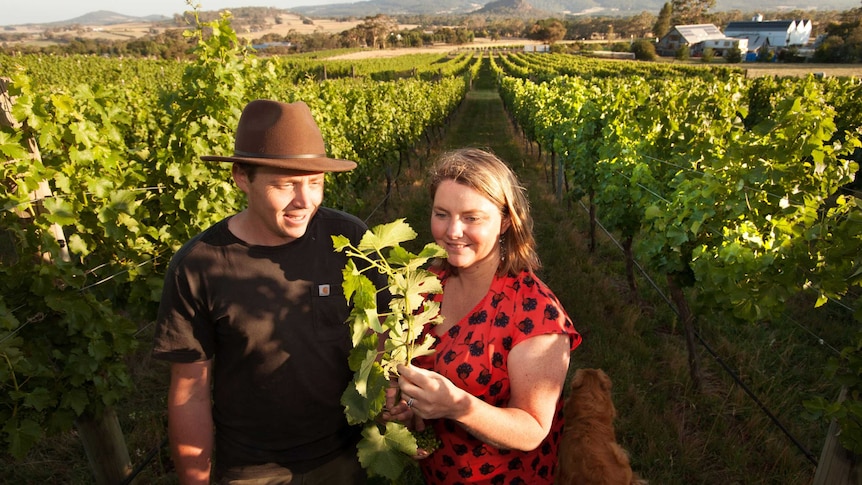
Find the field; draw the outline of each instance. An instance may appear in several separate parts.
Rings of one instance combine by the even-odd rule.
[[[45,36],[45,25],[27,25],[7,27],[5,33],[20,33],[27,34],[27,38],[9,44],[19,43],[44,46],[55,44],[58,40],[76,38],[112,40],[128,40],[159,33],[165,30],[164,26],[147,22],[118,24],[106,26],[77,26],[68,30],[54,31],[49,36]],[[334,34],[351,29],[363,22],[359,20],[313,19],[304,21],[300,15],[285,13],[276,18],[268,18],[264,26],[255,28],[237,27],[237,36],[250,41],[271,34],[285,36],[292,31],[301,34],[311,34],[317,32],[328,34]],[[802,76],[813,73],[821,73],[827,76],[849,76],[862,77],[862,65],[810,64],[749,63],[739,65],[746,70],[748,77],[769,76]],[[417,48],[384,49],[378,50],[370,49],[337,56],[332,59],[362,59],[392,57],[402,55],[454,51],[465,47],[474,48],[517,44],[521,45],[538,44],[539,42],[527,39],[518,39],[492,40],[484,38],[476,38],[472,43],[465,45],[439,45]],[[398,29],[415,29],[415,25],[401,24]],[[679,61],[666,58],[667,62],[675,63]],[[691,64],[698,63],[692,59]]]
[[[814,73],[821,73],[826,76],[845,76],[862,77],[862,65],[854,64],[802,64],[758,63],[756,64],[745,64],[741,66],[745,69],[748,77],[769,76],[773,75],[782,76],[802,76]]]
[[[161,24],[146,22],[126,23],[103,26],[95,26],[81,25],[61,30],[52,31],[51,39],[45,38],[46,26],[42,25],[27,25],[7,27],[4,33],[11,34],[27,34],[27,38],[20,42],[27,43],[53,43],[53,39],[76,38],[112,40],[128,40],[162,32],[167,29]],[[269,34],[284,35],[292,31],[302,34],[310,34],[316,32],[331,34],[349,30],[362,22],[358,20],[346,21],[330,19],[316,19],[307,24],[299,15],[289,14],[281,14],[278,23],[275,18],[269,18],[264,28],[246,29],[237,28],[237,34],[240,38],[251,40]],[[401,26],[406,29],[413,26]]]

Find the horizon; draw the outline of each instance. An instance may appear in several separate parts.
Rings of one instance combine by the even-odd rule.
[[[199,6],[201,11],[215,11],[245,7],[268,7],[284,10],[289,10],[301,7],[310,7],[327,5],[364,3],[369,0],[152,0],[140,3],[118,5],[115,0],[79,0],[72,2],[68,0],[31,0],[6,9],[0,19],[0,27],[47,24],[59,22],[67,22],[94,12],[105,11],[121,15],[138,18],[157,16],[168,18],[192,9],[189,3]],[[832,0],[833,4],[841,3],[841,7],[832,4],[831,9],[858,8],[858,0]],[[822,2],[820,6],[785,6],[778,9],[817,10],[823,7]],[[740,0],[717,0],[717,5],[723,2],[732,3]],[[472,0],[484,4],[493,0]],[[852,2],[853,7],[844,7],[846,2]],[[797,0],[788,0],[790,4],[801,3]],[[719,11],[725,10],[717,6],[712,10]],[[727,5],[728,9],[737,10],[739,8],[731,8]]]
[[[171,18],[175,14],[179,14],[192,9],[185,0],[152,0],[141,2],[119,4],[114,0],[77,0],[73,2],[66,0],[31,0],[15,4],[3,10],[3,15],[0,19],[0,26],[11,26],[33,24],[42,24],[67,21],[96,11],[107,11],[133,17],[144,17],[159,15]],[[244,7],[270,7],[287,10],[291,8],[341,3],[353,3],[358,0],[196,0],[192,3],[199,4],[201,10],[208,11]]]

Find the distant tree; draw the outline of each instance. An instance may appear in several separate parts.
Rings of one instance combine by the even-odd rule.
[[[672,0],[672,6],[673,14],[672,21],[674,25],[683,25],[703,23],[706,19],[707,11],[715,6],[715,0]]]
[[[757,54],[757,62],[772,62],[775,58],[775,53],[765,44],[758,49]]]
[[[421,28],[417,28],[413,29],[400,31],[402,38],[401,42],[406,47],[421,47],[425,45],[432,44],[433,42],[432,36],[424,33]]]
[[[654,43],[647,40],[642,39],[633,42],[631,46],[631,52],[635,54],[635,58],[639,60],[650,61],[654,61],[657,57],[657,55]]]
[[[456,45],[460,45],[472,42],[474,36],[473,32],[467,29],[459,27],[457,28],[444,27],[439,29],[434,33],[433,40],[447,44]]]
[[[498,22],[499,28],[499,37],[502,38],[518,37],[523,36],[526,31],[527,27],[526,21],[522,19],[513,18],[509,19],[503,19]]]
[[[742,60],[742,51],[737,47],[733,47],[725,51],[724,58],[727,63],[740,63]]]
[[[673,5],[666,1],[660,11],[652,30],[653,34],[660,39],[666,35],[671,30],[672,26],[671,20],[673,13]]]
[[[690,50],[688,46],[686,45],[681,45],[677,50],[675,54],[675,58],[678,60],[688,60],[690,57]]]
[[[709,47],[708,47],[703,50],[703,51],[701,59],[703,63],[709,63],[713,61],[715,57],[715,53],[713,48]]]
[[[540,20],[531,26],[528,36],[529,39],[537,40],[551,44],[564,38],[566,33],[566,28],[561,21],[554,19],[547,19],[543,20]]]
[[[381,14],[371,17],[366,17],[363,23],[355,27],[364,33],[366,44],[370,47],[377,47],[384,48],[389,33],[397,29],[397,23],[391,17]]]
[[[799,46],[790,46],[790,47],[783,49],[777,53],[777,57],[780,62],[793,63],[798,63],[805,62],[806,58],[800,54]]]
[[[464,28],[456,28],[455,31],[456,37],[455,42],[457,45],[461,45],[466,44],[472,42],[474,38],[474,34],[471,30]]]
[[[858,8],[843,13],[840,22],[836,22],[826,27],[826,37],[817,48],[815,52],[815,59],[822,62],[836,62],[849,63],[862,62],[862,8]]]
[[[440,42],[447,44],[455,44],[457,36],[455,30],[449,27],[445,27],[436,30],[434,34],[434,40]]]
[[[657,19],[655,15],[645,11],[632,17],[628,17],[628,22],[620,25],[617,30],[626,37],[633,38],[638,38],[649,37],[652,32],[653,27]]]

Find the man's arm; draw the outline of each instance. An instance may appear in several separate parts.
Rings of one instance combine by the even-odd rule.
[[[211,397],[211,382],[212,360],[207,361],[190,363],[173,363],[171,367],[171,382],[168,397],[168,431],[172,454],[179,479],[181,485],[209,485],[212,451],[214,442]]]

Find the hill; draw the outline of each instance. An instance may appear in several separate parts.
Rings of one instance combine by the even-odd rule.
[[[497,0],[486,4],[483,8],[472,13],[477,14],[517,17],[538,17],[551,16],[552,14],[548,12],[543,12],[535,8],[525,0]]]
[[[430,2],[423,0],[370,0],[358,2],[316,6],[301,6],[290,10],[309,16],[366,16],[381,13],[390,15],[403,14],[422,14],[433,15],[479,13],[488,6],[488,2],[472,0],[437,0]],[[635,2],[628,0],[529,0],[529,5],[537,11],[553,14],[584,15],[589,14],[614,15],[631,15],[646,11],[658,13],[666,0],[642,0]],[[810,10],[814,8],[821,10],[836,10],[841,11],[859,7],[859,0],[819,0],[813,8],[811,0],[760,0],[754,7],[748,0],[716,0],[716,5],[713,11],[722,11],[739,10],[747,13],[755,9],[759,11],[772,11]]]
[[[152,15],[144,17],[136,17],[120,14],[115,12],[100,10],[83,15],[60,23],[71,23],[85,25],[113,25],[126,23],[147,22],[157,22],[165,20],[170,20],[170,18],[160,15]]]
[[[61,27],[71,25],[104,26],[137,23],[156,23],[172,19],[162,15],[151,15],[143,17],[131,16],[111,11],[103,10],[99,10],[82,15],[68,20],[39,24],[48,27]]]
[[[260,7],[238,7],[233,10],[262,8],[303,15],[314,18],[362,18],[378,14],[395,15],[463,15],[467,14],[490,15],[512,15],[522,17],[548,17],[564,15],[599,15],[630,16],[646,11],[657,14],[667,0],[640,0],[636,2],[629,0],[498,0],[489,2],[485,0],[436,0],[432,2],[425,0],[367,0],[315,6],[301,6],[285,9],[265,6],[274,0],[259,0]],[[813,8],[811,0],[761,0],[754,5],[747,0],[716,0],[716,4],[712,11],[771,12],[802,10],[843,11],[860,7],[859,0],[819,0]],[[128,23],[159,23],[173,19],[162,15],[137,17],[101,10],[63,21],[33,25],[56,27],[71,25],[104,26]],[[184,10],[178,10],[174,15],[181,15]]]

